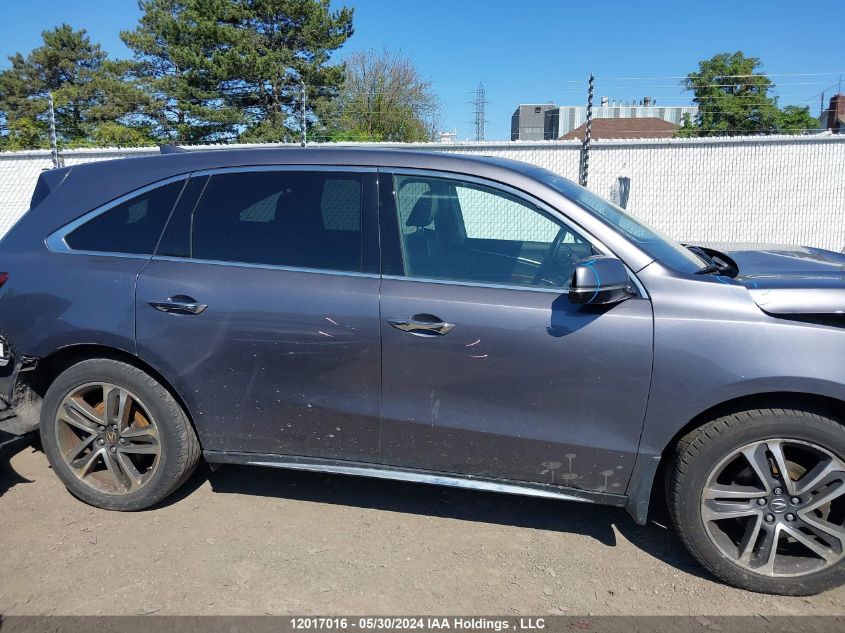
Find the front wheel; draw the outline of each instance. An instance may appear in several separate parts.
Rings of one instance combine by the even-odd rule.
[[[690,553],[716,576],[730,584],[747,590],[786,595],[812,595],[845,582],[845,429],[839,422],[823,415],[802,410],[764,409],[742,412],[718,418],[694,430],[679,442],[668,469],[667,499],[674,526]]]
[[[52,468],[71,493],[91,505],[110,510],[139,510],[153,505],[174,491],[191,474],[199,460],[200,448],[195,434],[184,412],[169,392],[153,378],[136,367],[111,359],[92,359],[75,364],[59,375],[47,390],[42,407],[40,430],[42,443]]]

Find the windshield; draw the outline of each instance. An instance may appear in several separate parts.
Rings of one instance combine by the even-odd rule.
[[[633,217],[622,209],[564,178],[544,169],[536,169],[532,174],[545,184],[556,190],[575,203],[598,216],[621,232],[653,258],[681,272],[697,272],[708,263],[681,244],[651,228]]]

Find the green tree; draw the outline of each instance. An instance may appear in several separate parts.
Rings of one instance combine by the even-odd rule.
[[[693,101],[700,109],[694,122],[687,116],[676,133],[679,137],[785,133],[793,134],[817,127],[818,122],[809,115],[809,108],[788,106],[782,110],[778,107],[777,98],[770,94],[775,87],[771,80],[759,70],[763,64],[759,58],[747,57],[740,51],[733,53],[721,53],[699,63],[699,70],[689,74],[682,82],[685,90],[694,93]]]
[[[134,54],[134,63],[126,70],[133,74],[149,99],[149,106],[139,113],[153,129],[157,138],[180,143],[203,142],[232,139],[236,134],[236,127],[242,120],[241,114],[225,105],[220,89],[226,75],[219,56],[222,47],[224,23],[233,19],[234,3],[229,0],[139,0],[139,7],[143,13],[135,30],[120,33],[121,38]]]
[[[411,60],[396,51],[386,49],[382,51],[358,51],[345,59],[346,70],[344,82],[339,99],[334,104],[335,110],[331,117],[333,127],[332,138],[336,140],[359,140],[408,142],[432,140],[439,122],[440,102],[429,81],[423,78]]]
[[[698,127],[689,113],[683,113],[682,123],[678,130],[676,130],[675,135],[677,137],[685,138],[697,136]]]
[[[243,141],[281,141],[286,135],[299,135],[302,86],[305,86],[305,111],[308,124],[318,136],[326,129],[322,118],[338,95],[344,76],[344,65],[331,63],[331,55],[345,43],[353,33],[353,10],[345,7],[332,11],[329,0],[237,0],[238,17],[227,31],[229,38],[225,55],[229,80],[226,87],[228,103],[245,112],[246,126],[240,137]]]
[[[819,120],[810,114],[810,108],[807,106],[803,107],[790,105],[783,108],[779,113],[777,128],[779,133],[786,134],[798,134],[819,129]]]
[[[755,71],[762,65],[758,58],[747,57],[740,51],[733,53],[721,53],[700,62],[698,72],[690,73],[682,83],[687,91],[694,92],[693,102],[700,108],[694,130],[686,129],[685,134],[699,136],[713,136],[747,134],[774,133],[777,127],[778,111],[776,99],[768,94],[773,85],[766,75]]]
[[[43,32],[43,44],[25,56],[20,53],[10,56],[11,67],[0,73],[0,111],[4,112],[6,142],[8,150],[49,147],[48,93],[52,93],[54,99],[57,137],[61,146],[75,146],[91,144],[106,130],[110,130],[108,137],[118,140],[124,138],[138,144],[149,140],[142,125],[137,125],[132,115],[137,103],[144,96],[124,81],[122,64],[108,60],[98,44],[92,43],[84,30],[75,30],[63,23],[52,30]]]
[[[306,85],[306,115],[311,125],[320,126],[318,115],[335,96],[343,77],[343,66],[329,64],[331,54],[352,35],[352,10],[345,8],[332,12],[328,0],[142,0],[138,3],[144,13],[137,29],[120,34],[123,40],[134,52],[140,80],[156,103],[147,116],[160,135],[178,142],[195,142],[234,139],[245,141],[281,141],[299,131],[300,84]]]

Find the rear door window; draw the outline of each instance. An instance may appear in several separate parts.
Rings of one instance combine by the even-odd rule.
[[[196,259],[357,272],[362,269],[362,207],[363,179],[360,174],[345,172],[269,171],[218,173],[212,176],[194,213],[192,232],[191,256]]]
[[[65,237],[65,242],[71,249],[81,251],[138,254],[153,254],[164,226],[185,184],[185,180],[179,180],[143,193],[111,208],[95,217],[73,231]]]

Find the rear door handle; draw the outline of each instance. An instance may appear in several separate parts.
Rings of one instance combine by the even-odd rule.
[[[199,303],[191,297],[183,295],[176,295],[169,298],[165,301],[152,301],[148,304],[160,311],[170,313],[177,314],[196,315],[201,313],[207,309],[208,305]]]
[[[414,318],[407,319],[388,319],[388,323],[395,328],[405,332],[423,334],[444,335],[450,332],[456,325],[438,320],[421,320]]]

